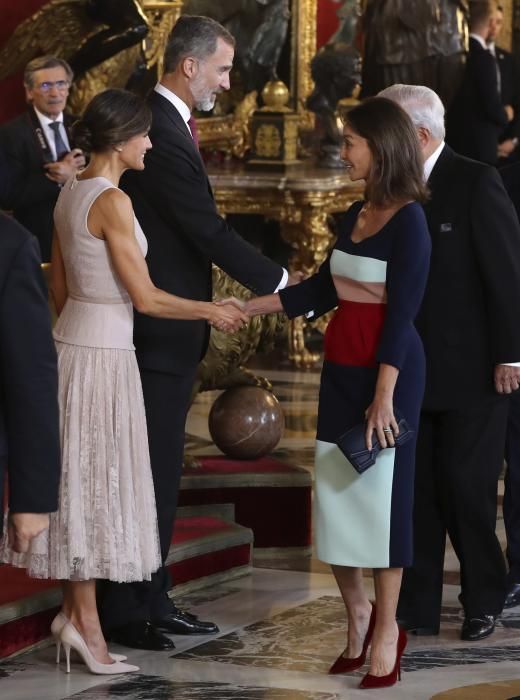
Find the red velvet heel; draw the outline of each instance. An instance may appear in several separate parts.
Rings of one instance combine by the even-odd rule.
[[[399,633],[397,643],[397,652],[395,664],[393,670],[388,674],[384,676],[375,676],[367,673],[362,680],[359,686],[362,689],[373,689],[393,686],[396,682],[401,680],[401,658],[407,643],[407,637],[406,633],[403,629],[399,628]]]
[[[338,674],[351,672],[363,666],[366,660],[367,651],[371,641],[374,629],[376,617],[376,608],[375,604],[372,604],[372,610],[366,635],[364,640],[361,654],[357,657],[353,658],[347,658],[342,655],[339,656],[329,670],[328,674]]]

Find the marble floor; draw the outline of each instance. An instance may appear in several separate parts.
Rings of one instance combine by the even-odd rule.
[[[379,691],[360,691],[357,686],[364,670],[347,676],[327,676],[327,670],[345,644],[344,609],[328,567],[312,558],[273,563],[277,568],[254,568],[252,575],[189,595],[178,602],[206,619],[215,620],[221,629],[216,637],[174,637],[176,652],[143,652],[113,648],[128,653],[130,661],[140,666],[140,673],[110,678],[90,675],[79,662],[72,664],[70,675],[54,663],[54,651],[49,645],[0,663],[0,699],[5,700],[99,700],[103,699],[150,700],[326,700],[383,698],[387,700],[427,700],[434,696],[490,700],[518,699],[520,672],[520,607],[504,612],[492,637],[472,645],[459,639],[461,611],[457,598],[459,592],[457,562],[450,547],[447,558],[441,631],[439,637],[411,638],[403,659],[401,684]],[[275,455],[312,470],[312,462],[319,376],[317,372],[296,372],[284,368],[259,372],[270,379],[286,413],[286,431]],[[187,428],[190,454],[216,454],[207,430],[207,414],[216,392],[201,395],[191,410]],[[480,687],[472,695],[471,685]],[[498,530],[503,538],[502,522]]]

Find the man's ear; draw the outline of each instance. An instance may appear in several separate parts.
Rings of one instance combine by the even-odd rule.
[[[191,57],[187,57],[182,60],[182,70],[184,74],[187,78],[191,79],[197,75],[198,69],[198,62],[196,58]]]
[[[419,127],[417,130],[417,134],[419,139],[420,145],[423,149],[428,145],[430,138],[430,133],[427,129],[423,127]]]

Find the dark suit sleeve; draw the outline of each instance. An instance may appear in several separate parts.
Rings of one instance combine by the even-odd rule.
[[[520,325],[519,321],[520,297],[520,225],[513,204],[509,198],[498,173],[494,168],[486,168],[478,180],[472,195],[471,219],[473,243],[483,281],[491,331],[490,335],[493,349],[493,361],[497,363],[520,362]]]
[[[3,400],[7,433],[8,455],[9,508],[13,512],[51,512],[56,510],[60,474],[59,429],[57,398],[57,377],[56,354],[52,337],[49,311],[36,240],[31,237],[25,239],[15,255],[0,297],[0,386]]]
[[[59,191],[58,185],[47,178],[40,163],[34,153],[28,149],[32,148],[36,152],[36,145],[28,146],[26,140],[27,134],[11,126],[7,126],[0,130],[0,143],[9,177],[9,187],[4,198],[4,205],[6,209],[16,210],[34,206],[42,202],[46,202],[50,199],[56,198]]]
[[[202,161],[196,163],[183,143],[178,143],[171,138],[156,143],[147,157],[146,166],[149,176],[140,178],[140,185],[147,199],[155,204],[164,219],[175,224],[175,230],[187,238],[192,246],[231,276],[256,294],[272,293],[281,281],[283,272],[280,266],[262,255],[227,224],[217,211]]]
[[[334,308],[339,302],[330,269],[331,252],[319,269],[314,275],[296,285],[289,286],[279,292],[281,301],[286,314],[291,319],[310,312],[314,312],[310,320],[315,319]]]
[[[410,339],[415,332],[414,321],[420,307],[424,293],[428,276],[431,248],[431,241],[424,215],[419,209],[414,208],[413,214],[400,224],[393,243],[391,256],[388,262],[386,287],[387,295],[387,310],[377,354],[377,361],[402,369],[408,352]]]
[[[497,64],[495,58],[488,52],[482,49],[475,54],[473,58],[473,82],[476,95],[477,103],[488,120],[495,123],[500,126],[506,126],[508,122],[507,115],[501,100],[497,80]]]

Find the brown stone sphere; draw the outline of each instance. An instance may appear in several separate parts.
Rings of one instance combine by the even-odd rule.
[[[251,386],[239,386],[226,390],[215,401],[210,411],[208,420],[211,437],[219,449],[228,456],[237,459],[257,459],[271,452],[279,442],[284,430],[284,415],[277,398],[270,392],[263,388]]]

